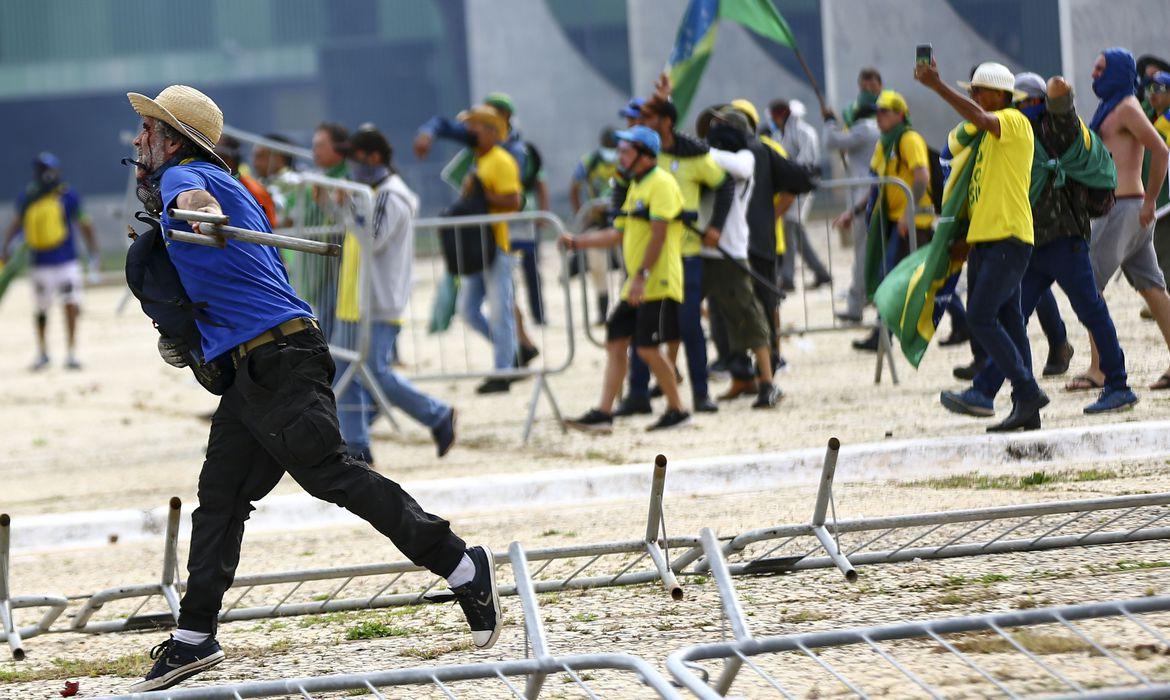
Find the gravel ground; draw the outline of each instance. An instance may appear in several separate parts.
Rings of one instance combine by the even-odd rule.
[[[917,372],[900,360],[901,385],[873,384],[874,357],[848,347],[861,330],[790,337],[784,351],[792,369],[779,378],[787,396],[777,412],[752,411],[745,399],[722,407],[719,414],[697,416],[694,426],[664,438],[642,431],[650,416],[624,420],[608,438],[558,431],[544,401],[529,445],[519,439],[533,382],[518,383],[508,395],[476,396],[473,382],[431,381],[421,386],[459,409],[459,444],[444,460],[436,459],[428,432],[400,414],[401,434],[395,434],[384,421],[376,429],[373,450],[381,468],[406,485],[416,480],[561,468],[579,469],[652,460],[660,451],[675,459],[819,447],[833,434],[847,444],[908,437],[982,434],[985,422],[947,413],[937,405],[938,390],[959,386],[950,376],[951,366],[969,361],[967,348],[932,348]],[[209,426],[203,417],[214,409],[215,399],[200,389],[186,371],[169,368],[156,357],[154,332],[133,302],[121,316],[114,311],[124,291],[111,287],[88,290],[81,332],[82,372],[67,372],[57,365],[40,375],[24,370],[32,357],[31,293],[25,281],[16,282],[0,304],[0,325],[9,330],[0,348],[0,422],[5,428],[0,479],[20,486],[5,494],[4,510],[16,515],[110,508],[144,508],[162,505],[174,494],[191,503]],[[1170,394],[1142,390],[1167,366],[1167,354],[1154,323],[1138,319],[1139,297],[1123,284],[1114,284],[1106,291],[1128,359],[1130,376],[1143,401],[1135,411],[1103,420],[1147,420],[1170,415]],[[403,335],[399,345],[410,372],[457,371],[488,362],[488,346],[457,320],[448,334],[429,338],[415,323]],[[572,369],[549,380],[565,415],[581,414],[597,400],[604,355],[578,332]],[[564,310],[560,295],[554,298],[557,259],[550,254],[543,256],[545,284],[549,292],[550,326],[534,331],[550,367],[565,357]],[[1046,428],[1101,423],[1080,413],[1090,395],[1063,393],[1059,378],[1042,381],[1054,402],[1045,412]],[[784,305],[785,325],[826,324],[832,318],[830,289],[809,292],[807,306],[797,294]],[[1065,307],[1078,370],[1087,365],[1088,341]],[[433,286],[420,280],[413,301],[416,318],[426,318]],[[834,255],[839,285],[847,282],[848,259]],[[1034,323],[1036,362],[1042,365],[1047,348]],[[60,348],[60,317],[51,317],[51,346]],[[580,317],[579,287],[573,279],[573,314]],[[294,492],[299,488],[287,478],[276,492]],[[417,277],[428,278],[426,264],[416,267]],[[724,382],[713,382],[712,393],[722,392]],[[63,493],[62,483],[79,485]]]
[[[863,567],[858,584],[848,585],[834,569],[735,580],[753,632],[762,636],[1169,593],[1165,541],[1045,552]],[[518,599],[505,598],[507,630],[494,650],[472,651],[459,612],[448,604],[225,623],[219,635],[230,659],[197,680],[203,684],[406,667],[423,663],[452,664],[524,657],[525,643]],[[668,653],[691,644],[719,641],[727,635],[714,582],[704,577],[685,576],[686,600],[675,603],[656,585],[540,594],[541,608],[553,653],[628,652],[642,657],[661,669]],[[1047,484],[1025,472],[989,484],[970,479],[844,485],[836,493],[838,513],[845,518],[1170,490],[1165,461],[1148,460],[1105,465],[1069,464],[1049,469]],[[29,639],[27,661],[0,666],[0,698],[53,697],[66,680],[80,680],[86,696],[121,690],[148,666],[144,653],[164,636],[156,632],[88,636],[65,634]],[[645,502],[638,500],[533,512],[516,510],[468,515],[455,520],[456,530],[501,552],[515,539],[531,549],[638,537],[644,529]],[[72,594],[158,577],[161,544],[136,542],[93,549],[13,556],[14,592],[61,591]],[[400,559],[375,532],[349,527],[260,534],[246,540],[241,574]],[[808,487],[778,492],[675,498],[665,504],[669,535],[691,535],[708,525],[724,536],[773,523],[806,520],[816,493]],[[1020,639],[1051,665],[1089,684],[1118,682],[1118,672],[1066,630],[1039,628]],[[944,688],[948,697],[978,697],[993,689],[975,674],[922,642],[896,642],[882,645],[923,679]],[[1058,689],[1024,659],[978,634],[954,638],[961,648],[1018,692]],[[1153,677],[1170,680],[1164,647],[1142,647],[1135,628],[1110,621],[1085,623],[1082,627],[1137,669]],[[914,695],[905,678],[859,646],[829,650],[824,657],[874,694]],[[759,663],[800,697],[828,697],[849,693],[806,659],[772,655]],[[588,683],[600,697],[646,697],[628,673],[587,672]],[[455,685],[468,697],[506,697],[506,688],[497,683]],[[765,696],[763,682],[745,668],[733,691],[748,697]],[[549,697],[584,697],[566,676],[550,678],[546,687]],[[443,697],[411,688],[389,697]],[[1168,630],[1170,619],[1150,618]]]
[[[90,289],[82,324],[83,372],[27,373],[32,337],[29,288],[19,281],[0,304],[0,323],[10,331],[0,350],[3,510],[17,516],[107,508],[148,508],[175,494],[191,505],[214,399],[156,357],[153,331],[135,306],[118,316],[119,288]],[[966,348],[932,349],[917,373],[900,361],[901,385],[872,385],[873,357],[850,350],[851,331],[791,338],[784,351],[792,369],[780,378],[787,397],[778,412],[753,412],[741,401],[663,439],[641,431],[646,419],[623,421],[607,439],[558,432],[543,403],[531,443],[522,446],[519,434],[532,383],[519,384],[506,396],[478,397],[469,382],[428,382],[424,387],[459,407],[460,443],[447,459],[436,460],[427,432],[401,418],[402,434],[378,426],[374,450],[381,468],[400,481],[646,462],[660,451],[675,459],[823,446],[831,434],[847,444],[904,437],[982,434],[985,423],[948,414],[937,405],[937,390],[955,386],[949,368],[968,359]],[[834,569],[736,580],[756,636],[1167,593],[1164,542],[866,567],[852,587]],[[219,632],[230,660],[198,679],[201,684],[523,657],[525,645],[518,600],[506,599],[507,631],[492,651],[471,651],[461,615],[451,606],[430,606],[228,623]],[[726,634],[714,583],[703,577],[686,578],[687,599],[675,604],[654,585],[541,595],[551,649],[556,653],[625,650],[660,667],[667,653],[690,644],[721,640]],[[1047,479],[974,478],[907,483],[849,484],[835,494],[842,518],[1170,490],[1164,461],[1149,461],[1052,465]],[[29,640],[27,662],[0,664],[0,698],[56,697],[66,679],[80,679],[84,696],[122,690],[149,665],[144,653],[163,636],[158,633],[123,633],[103,636],[53,635]],[[641,537],[646,508],[643,494],[615,494],[613,503],[463,514],[453,520],[459,533],[503,551],[515,539],[532,548]],[[158,579],[162,542],[132,542],[95,549],[13,555],[13,593],[87,594],[106,587]],[[402,557],[382,538],[364,529],[346,527],[259,534],[246,541],[241,574],[397,560]],[[804,521],[811,511],[814,491],[803,487],[774,492],[670,498],[666,514],[670,535],[694,535],[704,525],[726,536],[768,524]],[[1142,390],[1167,364],[1156,326],[1138,319],[1139,299],[1121,284],[1106,291],[1142,404],[1112,421],[1163,419],[1170,397]],[[410,370],[463,369],[465,351],[482,362],[488,346],[465,335],[459,321],[441,343],[405,334],[402,349]],[[951,697],[984,696],[991,686],[917,642],[886,646]],[[576,359],[570,371],[550,379],[563,411],[576,415],[595,401],[603,354],[578,334]],[[873,694],[913,695],[914,687],[869,651],[852,647],[832,650],[826,658],[850,672]],[[1102,657],[1088,654],[1067,631],[1042,630],[1043,659],[1090,683],[1107,682]],[[1042,682],[1042,672],[975,636],[964,647],[1018,692],[1057,689]],[[1086,623],[1115,652],[1148,675],[1167,680],[1166,648],[1134,646],[1134,630]],[[835,696],[846,690],[805,660],[774,657],[761,662],[803,697]],[[1080,410],[1092,397],[1060,392],[1061,380],[1043,380],[1054,401],[1045,414],[1046,428],[1094,424]],[[588,681],[602,697],[646,697],[628,673],[588,672]],[[552,304],[551,325],[541,332],[546,361],[555,366],[564,353],[563,310]],[[808,296],[809,319],[822,324],[831,316],[832,293],[822,288]],[[582,695],[572,683],[555,676],[545,687],[550,697]],[[1074,371],[1087,363],[1087,342],[1073,324]],[[733,691],[755,698],[764,687],[745,670]],[[805,305],[797,299],[785,305],[786,324],[802,323]],[[467,689],[467,697],[494,697],[508,692],[500,685]],[[427,309],[431,286],[421,282],[415,309]],[[555,280],[554,257],[545,255],[545,283]],[[409,688],[392,697],[439,697]],[[1043,363],[1044,341],[1034,334],[1037,363]],[[52,343],[59,345],[59,317],[52,317]],[[848,270],[848,260],[834,255],[834,270]],[[295,484],[283,483],[277,492],[295,492]],[[582,307],[574,288],[573,314]],[[422,582],[407,576],[407,589]]]

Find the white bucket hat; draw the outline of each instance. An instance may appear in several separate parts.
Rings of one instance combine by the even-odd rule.
[[[139,115],[160,120],[190,137],[195,144],[207,152],[214,162],[227,170],[231,170],[215,152],[215,147],[222,134],[223,126],[223,113],[214,101],[200,91],[186,85],[173,85],[164,89],[153,99],[138,93],[126,93],[131,105]]]
[[[978,66],[970,81],[961,81],[957,83],[961,88],[966,89],[977,87],[1012,93],[1013,100],[1021,100],[1027,98],[1026,94],[1015,89],[1015,76],[1010,69],[1002,64],[994,62],[985,62]]]

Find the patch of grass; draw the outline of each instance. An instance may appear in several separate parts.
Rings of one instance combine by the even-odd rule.
[[[1089,570],[1094,573],[1112,573],[1116,572],[1155,569],[1170,567],[1170,562],[1158,560],[1154,561],[1146,561],[1130,559],[1121,559],[1112,564],[1092,564],[1088,565]]]
[[[363,622],[348,629],[345,634],[345,640],[351,640],[374,639],[392,637],[402,637],[411,635],[411,630],[403,627],[385,624],[384,622],[371,620]]]
[[[54,658],[50,660],[50,666],[45,668],[13,671],[0,670],[0,682],[13,683],[42,681],[69,678],[111,676],[131,678],[143,675],[149,669],[151,661],[147,653],[137,653],[106,659],[76,659]]]
[[[594,448],[586,449],[585,456],[586,459],[614,464],[622,464],[628,461],[628,456],[622,453],[602,450]]]
[[[1112,470],[1094,468],[1085,470],[1052,472],[1038,471],[1023,475],[986,475],[974,473],[900,483],[903,487],[940,489],[1005,490],[1025,490],[1049,484],[1064,483],[1075,483],[1106,480],[1120,478],[1120,474]]]
[[[1014,640],[1023,647],[1034,654],[1057,654],[1093,651],[1091,645],[1072,635],[1049,634],[1023,630],[1011,633]],[[953,646],[961,652],[977,654],[1012,653],[1017,651],[1009,641],[992,632],[981,632],[956,636],[952,641]]]
[[[569,538],[576,537],[577,533],[574,531],[563,531],[553,528],[552,529],[548,529],[540,533],[540,537],[554,537],[559,536]]]
[[[409,647],[402,650],[400,655],[427,661],[432,660],[449,653],[468,650],[472,648],[472,643],[467,640],[443,645],[439,645],[431,647]]]
[[[998,573],[990,573],[980,576],[977,580],[978,582],[988,586],[994,583],[1007,581],[1011,579],[1010,575]]]
[[[803,610],[790,614],[786,614],[781,617],[783,622],[794,623],[801,623],[819,621],[831,618],[831,615],[825,613],[814,611]]]
[[[575,613],[577,614],[572,615],[572,619],[576,621],[585,623],[595,621],[599,618],[596,614],[588,612]]]
[[[577,677],[582,681],[589,681],[594,679],[593,675],[587,672],[576,672]],[[562,675],[561,679],[563,684],[571,684],[577,682],[567,673]]]
[[[999,594],[992,590],[984,588],[980,589],[954,590],[932,598],[925,599],[922,604],[925,609],[929,610],[989,600],[998,598]]]

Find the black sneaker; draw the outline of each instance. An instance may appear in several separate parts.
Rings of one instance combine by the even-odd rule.
[[[684,411],[674,410],[668,410],[654,423],[647,427],[647,431],[654,431],[667,430],[686,426],[692,424],[692,419],[691,414]]]
[[[521,346],[518,350],[518,355],[517,359],[519,367],[527,367],[531,362],[533,360],[540,355],[540,351],[535,346]]]
[[[653,413],[649,397],[642,397],[626,395],[619,403],[613,413],[613,418],[618,418],[627,417],[635,415],[649,415]]]
[[[875,329],[870,335],[863,339],[852,340],[852,346],[855,350],[870,352],[876,352],[879,347],[879,335]]]
[[[224,660],[225,655],[214,637],[210,637],[201,644],[193,645],[180,642],[171,637],[152,649],[149,656],[156,661],[151,670],[144,679],[130,686],[129,690],[136,693],[169,688],[195,675],[216,665]]]
[[[473,643],[477,649],[487,649],[493,646],[499,637],[502,625],[502,614],[495,574],[494,558],[490,549],[482,545],[469,548],[465,551],[475,565],[475,574],[470,582],[452,589],[452,593],[464,612],[471,630]]]
[[[454,408],[451,408],[448,413],[438,425],[431,431],[433,440],[436,446],[437,456],[441,458],[449,451],[455,442],[456,438],[456,412]]]
[[[770,409],[775,408],[780,399],[783,397],[783,393],[778,387],[773,384],[760,382],[757,400],[752,405],[752,409]]]
[[[592,409],[579,418],[566,420],[565,425],[570,428],[585,432],[598,433],[611,433],[613,428],[613,415],[605,413],[597,409]]]
[[[978,360],[973,359],[970,364],[957,366],[953,368],[952,374],[954,378],[965,381],[971,381],[981,372],[984,367],[985,363]]]
[[[697,397],[693,397],[693,410],[697,413],[715,413],[719,411],[718,406],[709,396]]]
[[[510,391],[511,380],[507,378],[488,378],[476,388],[476,393],[481,395],[499,393],[505,393]]]

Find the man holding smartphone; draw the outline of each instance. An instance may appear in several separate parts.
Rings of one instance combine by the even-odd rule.
[[[1011,105],[1015,99],[1025,97],[1015,92],[1015,76],[1006,66],[991,62],[980,64],[970,82],[958,84],[968,90],[969,97],[946,85],[941,79],[935,61],[915,63],[915,79],[938,94],[966,121],[958,130],[971,138],[970,147],[977,148],[968,191],[969,225],[966,242],[971,248],[968,260],[976,281],[969,300],[969,330],[1012,384],[1013,410],[1006,420],[987,428],[991,432],[1041,428],[1040,411],[1050,401],[1038,385],[1030,367],[1030,347],[1021,310],[1021,282],[1033,250],[1034,238],[1029,192],[1035,135],[1027,118]]]

